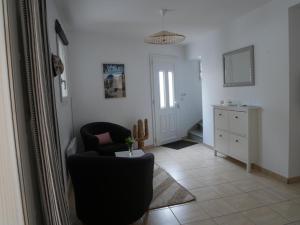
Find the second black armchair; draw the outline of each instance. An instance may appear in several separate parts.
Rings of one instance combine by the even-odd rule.
[[[128,148],[126,144],[125,145],[125,140],[126,138],[131,136],[131,131],[119,125],[111,123],[105,122],[95,122],[93,123],[89,123],[82,127],[80,131],[83,141],[85,147],[85,151],[97,151],[100,155],[113,156],[114,156],[116,151],[124,151]],[[102,145],[100,144],[98,138],[94,135],[97,135],[105,132],[109,132],[113,143]]]
[[[70,156],[67,161],[67,163],[74,189],[76,210],[77,217],[86,225],[128,225],[139,219],[149,208],[153,195],[153,174],[154,158],[153,154],[148,153],[140,157],[130,158],[126,158],[105,156],[101,156],[95,152],[91,151]]]

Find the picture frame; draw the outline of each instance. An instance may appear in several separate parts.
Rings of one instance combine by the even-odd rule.
[[[106,99],[117,98],[125,98],[126,96],[126,85],[125,64],[119,63],[104,63],[102,64],[102,68],[104,87],[104,94]]]

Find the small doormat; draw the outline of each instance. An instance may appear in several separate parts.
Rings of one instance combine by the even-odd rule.
[[[184,140],[181,140],[174,142],[163,145],[161,146],[177,150],[179,150],[183,148],[191,146],[197,144],[197,143],[189,141]]]

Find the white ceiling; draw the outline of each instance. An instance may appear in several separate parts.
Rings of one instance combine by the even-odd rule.
[[[168,12],[165,21],[165,26],[167,30],[183,34],[187,36],[187,42],[191,41],[202,33],[220,27],[222,24],[235,19],[272,0],[57,0],[58,6],[63,12],[71,29],[86,32],[97,32],[109,35],[121,35],[129,37],[138,37],[142,38],[145,36],[161,30],[161,20],[159,12],[160,8],[167,8],[175,11]]]

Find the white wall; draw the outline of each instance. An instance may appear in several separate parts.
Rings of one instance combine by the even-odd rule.
[[[186,51],[189,58],[193,58],[202,57],[204,73],[202,87],[203,93],[204,142],[213,146],[213,123],[212,104],[217,104],[222,100],[235,100],[240,101],[245,104],[257,105],[263,107],[262,116],[262,147],[260,153],[258,164],[265,168],[273,171],[287,177],[289,176],[289,69],[289,55],[288,8],[292,5],[300,2],[299,0],[275,0],[224,26],[218,30],[204,35],[197,43],[187,46]],[[256,83],[255,87],[241,87],[223,88],[222,54],[226,52],[250,45],[255,44],[255,61]]]
[[[300,132],[300,79],[300,65],[299,61],[300,57],[300,5],[291,8],[289,12],[290,12],[290,58],[290,168],[290,176],[293,177],[300,176],[300,165],[299,161],[300,157],[300,140],[299,136]]]
[[[61,99],[60,89],[59,82],[59,78],[58,76],[54,79],[55,91],[56,103],[57,113],[59,126],[60,146],[61,144],[62,156],[64,160],[65,158],[65,151],[70,142],[73,137],[73,132],[72,109],[72,103],[71,105],[72,97],[68,98],[66,101],[62,102]],[[56,7],[55,0],[47,0],[48,31],[50,48],[52,54],[57,54],[56,32],[55,31],[55,20],[58,19],[64,30],[68,39],[69,39],[68,28],[67,30],[65,20],[62,16]],[[64,172],[65,179],[66,181],[66,169]],[[64,169],[65,167],[65,159],[63,162]],[[70,88],[70,95],[72,95]],[[70,74],[67,75],[70,76]]]
[[[182,59],[183,55],[182,47],[173,47],[153,46],[144,44],[142,40],[125,39],[121,37],[106,37],[102,35],[93,33],[87,34],[72,33],[70,43],[70,55],[71,79],[73,94],[73,112],[75,129],[78,132],[81,126],[87,123],[97,121],[106,121],[119,124],[131,129],[133,124],[139,119],[148,118],[149,124],[150,136],[145,145],[153,145],[152,126],[151,101],[150,76],[149,58],[150,54],[174,55]],[[102,63],[124,63],[126,75],[126,98],[112,99],[105,99],[104,94],[102,70]],[[193,83],[193,69],[189,74],[185,74],[191,89],[199,87]],[[196,92],[190,91],[187,86],[184,91],[189,93],[183,102],[188,105],[190,93],[191,94]],[[201,100],[195,111],[200,111],[201,107]],[[181,68],[179,64],[177,72],[181,74]],[[200,119],[194,118],[195,123],[202,118],[200,115]],[[201,97],[201,88],[198,93]],[[182,117],[186,118],[183,111]],[[180,89],[177,93],[182,93]]]

